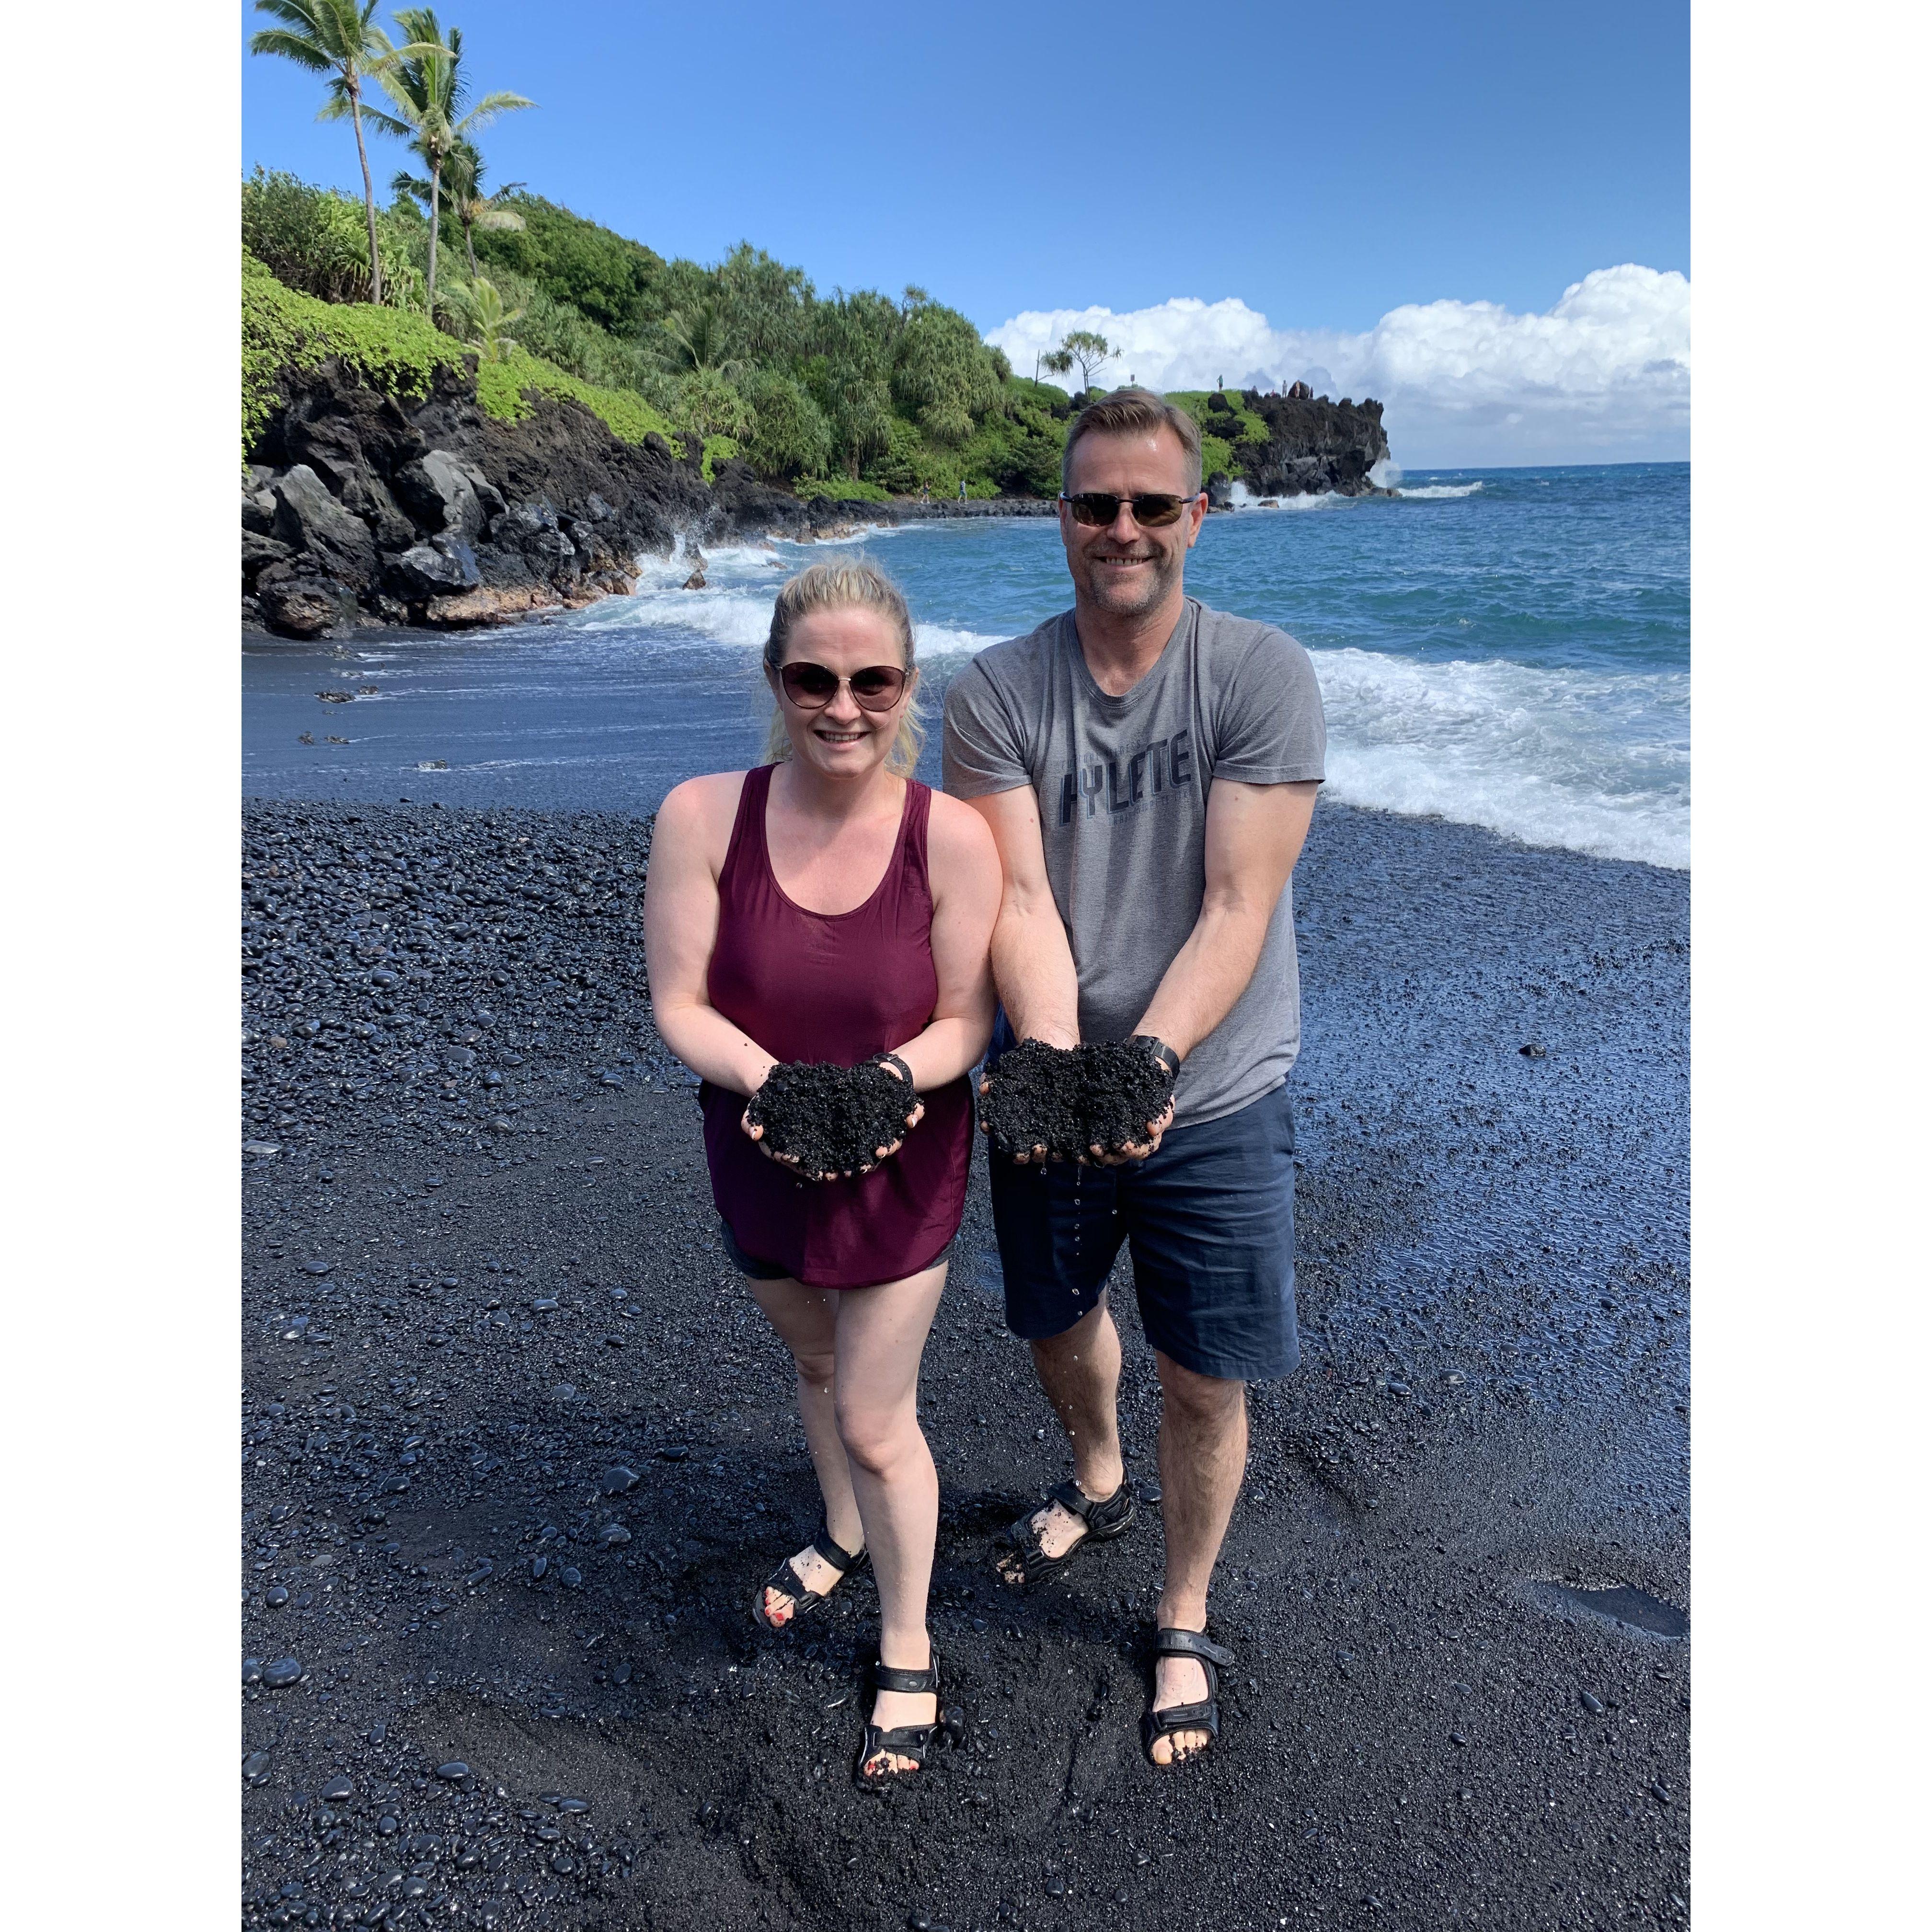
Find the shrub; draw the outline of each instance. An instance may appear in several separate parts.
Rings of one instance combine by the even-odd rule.
[[[507,268],[529,280],[555,302],[568,304],[598,326],[621,336],[633,338],[657,311],[652,294],[665,267],[662,258],[648,248],[535,195],[518,194],[507,197],[505,204],[524,218],[522,230],[478,231],[473,239],[479,262]]]
[[[470,370],[475,352],[436,328],[422,316],[372,304],[333,304],[286,288],[260,261],[244,254],[243,267],[242,454],[244,462],[281,398],[278,383],[286,374],[316,367],[332,356],[386,394],[412,400],[427,397],[438,370]],[[532,394],[568,399],[591,410],[620,440],[635,444],[653,430],[670,438],[670,422],[639,394],[589,385],[520,349],[511,349],[502,360],[476,368],[478,406],[497,420],[519,421],[533,412]]]
[[[753,425],[746,443],[746,453],[755,470],[767,478],[788,479],[801,475],[821,475],[831,466],[832,443],[830,429],[822,412],[802,388],[790,377],[772,370],[755,372],[745,383],[743,394],[753,416]]]
[[[800,478],[793,486],[795,494],[802,500],[808,501],[815,496],[823,496],[835,501],[884,502],[890,500],[891,493],[880,485],[844,476],[836,476],[827,478]]]
[[[285,172],[267,172],[259,166],[242,186],[242,245],[289,288],[332,303],[368,302],[370,286],[368,219],[362,202],[341,194],[309,186]],[[420,309],[423,304],[423,279],[412,260],[407,239],[390,216],[378,213],[377,228],[386,307]]]
[[[700,470],[706,483],[715,482],[717,467],[742,454],[742,446],[738,440],[728,435],[714,435],[704,439]]]

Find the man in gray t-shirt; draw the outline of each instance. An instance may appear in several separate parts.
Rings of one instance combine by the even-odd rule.
[[[1000,1572],[1014,1585],[1034,1583],[1128,1528],[1135,1507],[1120,1457],[1115,1409],[1121,1355],[1104,1287],[1121,1240],[1130,1242],[1142,1325],[1155,1352],[1164,1399],[1160,1452],[1167,1558],[1143,1748],[1162,1767],[1200,1754],[1218,1734],[1215,1668],[1233,1660],[1206,1637],[1208,1585],[1240,1486],[1246,1450],[1246,1382],[1288,1373],[1299,1360],[1293,1298],[1293,1131],[1284,1083],[1299,1048],[1298,990],[1288,878],[1310,824],[1326,744],[1319,694],[1306,652],[1276,628],[1208,610],[1184,595],[1184,561],[1202,524],[1198,433],[1189,418],[1145,391],[1125,390],[1089,405],[1069,431],[1060,515],[1076,607],[1029,635],[986,650],[953,682],[945,706],[945,787],[982,811],[1000,845],[1005,890],[992,951],[1003,1009],[986,1078],[999,1081],[999,1055],[1019,1038],[1058,1046],[1136,1038],[1178,1075],[1172,1106],[1138,1138],[1078,1167],[994,1160],[991,1175],[1010,1328],[1029,1340],[1042,1384],[1071,1438],[1075,1476],[1011,1531]]]

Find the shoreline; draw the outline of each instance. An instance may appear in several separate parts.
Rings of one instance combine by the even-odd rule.
[[[1301,1371],[1253,1392],[1250,1475],[1215,1583],[1214,1632],[1238,1651],[1217,1759],[1172,1781],[1140,1762],[1138,1640],[1160,1565],[1155,1510],[1059,1586],[1016,1602],[991,1582],[987,1539],[1060,1472],[1049,1413],[1000,1322],[981,1160],[927,1359],[921,1401],[943,1484],[932,1622],[973,1739],[923,1790],[864,1804],[846,1782],[857,1732],[848,1696],[875,1610],[865,1586],[793,1641],[760,1640],[745,1609],[757,1582],[816,1520],[783,1364],[718,1253],[690,1090],[651,1031],[634,930],[650,824],[616,814],[286,801],[244,805],[255,960],[244,1056],[254,1105],[244,1180],[247,1557],[246,1654],[304,1666],[294,1685],[244,1688],[244,1750],[266,1754],[244,1794],[246,1924],[265,1924],[281,1886],[338,1911],[407,1888],[500,1927],[791,1925],[1082,1928],[1208,1919],[1226,1928],[1469,1923],[1540,1929],[1580,1896],[1592,1922],[1684,1924],[1687,1640],[1666,1634],[1688,1600],[1684,1166],[1687,875],[1324,801],[1296,878],[1306,1042],[1296,1088]],[[1151,1480],[1156,1392],[1122,1267],[1123,1432],[1136,1478]],[[354,1033],[407,998],[425,1044],[389,1058]],[[419,869],[315,868],[388,843]]]

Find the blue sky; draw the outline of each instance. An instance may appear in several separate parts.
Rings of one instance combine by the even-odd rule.
[[[1165,316],[1142,354],[1153,368],[1176,301],[1237,305],[1264,323],[1281,360],[1319,336],[1361,343],[1405,304],[1491,304],[1514,316],[1544,316],[1591,273],[1626,264],[1688,276],[1688,16],[1684,4],[1412,5],[1349,10],[1232,4],[1204,13],[1131,4],[1080,11],[1034,7],[714,4],[702,8],[459,0],[440,16],[462,27],[476,86],[513,88],[541,104],[490,130],[491,170],[671,254],[711,261],[742,238],[805,268],[819,287],[921,284],[994,334],[1021,317],[1091,312],[1138,350],[1143,311]],[[244,58],[242,159],[352,188],[359,184],[346,127],[314,122],[317,84],[285,62]],[[1630,454],[1669,454],[1679,427],[1650,400]],[[1359,380],[1396,388],[1400,370],[1364,348]],[[1633,356],[1655,364],[1658,322],[1648,312]],[[386,182],[401,151],[378,142],[372,159]],[[1312,364],[1348,382],[1347,350]],[[1165,380],[1200,377],[1184,356]],[[1444,310],[1460,340],[1467,314]]]

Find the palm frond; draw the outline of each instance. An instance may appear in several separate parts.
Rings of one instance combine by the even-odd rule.
[[[250,38],[249,46],[251,54],[277,56],[286,58],[310,71],[329,72],[336,64],[318,46],[300,36],[283,29],[267,29],[257,32]]]

